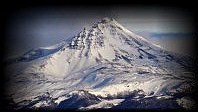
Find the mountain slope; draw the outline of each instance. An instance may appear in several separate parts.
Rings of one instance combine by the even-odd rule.
[[[21,57],[26,57],[18,60],[18,61],[7,66],[7,75],[9,73],[7,95],[12,98],[18,107],[19,108],[30,108],[53,107],[58,108],[62,103],[67,107],[64,102],[76,102],[78,108],[85,108],[91,105],[89,102],[99,103],[104,102],[108,102],[109,95],[115,99],[122,93],[134,93],[134,91],[141,90],[144,97],[170,96],[178,93],[190,90],[194,82],[194,75],[193,71],[189,69],[192,65],[187,61],[188,57],[182,56],[166,51],[159,47],[151,43],[142,37],[135,34],[126,29],[115,20],[113,19],[105,18],[93,25],[93,27],[89,30],[84,29],[78,35],[74,36],[70,42],[64,42],[50,49],[40,48],[29,52]],[[54,103],[47,103],[36,99],[47,92],[51,97],[46,101]],[[87,91],[85,95],[80,95],[80,93],[76,96],[69,95],[74,91]],[[125,97],[121,97],[122,100],[114,100],[119,102],[124,101]],[[68,95],[72,96],[68,101]],[[90,98],[92,101],[85,101]],[[79,102],[79,98],[84,100]],[[87,102],[85,106],[82,102]],[[36,100],[36,103],[31,103]],[[138,95],[133,97],[140,97]],[[81,98],[86,96],[88,98]]]

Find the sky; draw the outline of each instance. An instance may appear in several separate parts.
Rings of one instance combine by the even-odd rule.
[[[194,32],[193,19],[189,12],[183,9],[174,8],[166,7],[128,7],[118,6],[104,7],[100,6],[88,7],[76,7],[44,7],[22,8],[10,14],[6,24],[6,37],[5,42],[6,48],[9,52],[6,53],[6,57],[12,57],[20,55],[26,52],[31,49],[40,47],[49,46],[60,42],[66,39],[72,38],[73,36],[77,34],[85,27],[88,29],[95,23],[99,21],[105,17],[115,18],[118,22],[131,31],[136,33],[159,45],[168,50],[177,52],[185,54],[189,54],[190,44],[186,44],[187,40],[191,41],[192,35],[179,36],[176,34],[191,34]],[[161,35],[167,33],[174,34],[172,35]],[[151,34],[162,34],[160,35],[153,35]]]

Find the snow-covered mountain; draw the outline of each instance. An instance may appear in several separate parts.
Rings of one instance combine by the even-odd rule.
[[[188,57],[164,50],[158,46],[153,44],[142,37],[126,29],[114,19],[105,18],[93,25],[91,29],[88,30],[84,28],[81,32],[72,38],[71,41],[65,41],[59,44],[53,46],[34,49],[15,59],[8,63],[6,69],[7,77],[6,82],[7,87],[6,92],[7,97],[13,100],[16,109],[32,108],[35,109],[85,109],[110,109],[108,108],[117,109],[125,108],[136,109],[145,109],[175,108],[173,109],[182,108],[191,109],[195,107],[195,102],[191,96],[195,83],[195,70],[191,59]]]

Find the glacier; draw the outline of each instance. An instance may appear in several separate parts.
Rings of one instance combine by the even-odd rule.
[[[84,28],[80,33],[73,37],[70,41],[66,41],[49,47],[42,47],[28,51],[23,55],[10,61],[6,66],[6,94],[7,98],[12,100],[13,104],[9,104],[16,110],[23,109],[48,109],[52,110],[61,109],[87,110],[94,109],[192,109],[196,108],[196,103],[192,96],[192,94],[196,84],[195,78],[196,70],[193,63],[194,61],[190,57],[165,50],[158,45],[156,45],[142,37],[130,31],[120,24],[113,18],[105,18],[96,23],[88,30]]]

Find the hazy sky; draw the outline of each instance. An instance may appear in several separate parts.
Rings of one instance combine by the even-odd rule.
[[[100,20],[105,17],[115,18],[117,21],[130,30],[139,34],[153,38],[144,34],[155,33],[190,33],[194,31],[193,20],[189,14],[189,13],[183,10],[175,8],[163,7],[126,7],[112,6],[110,7],[49,7],[44,7],[26,8],[18,10],[11,14],[8,19],[6,25],[6,49],[10,52],[7,52],[7,56],[9,57],[21,54],[33,48],[52,45],[61,42],[61,41],[72,37],[77,34],[85,27],[89,29],[92,25]],[[169,50],[186,53],[186,52],[176,48],[177,44],[175,46],[172,50],[169,44],[172,44],[172,38],[165,38],[157,38],[150,39],[154,42],[161,45]],[[178,38],[173,38],[174,41],[178,39],[183,40]],[[178,43],[178,47],[179,45],[182,43]],[[164,45],[165,40],[167,40]]]

